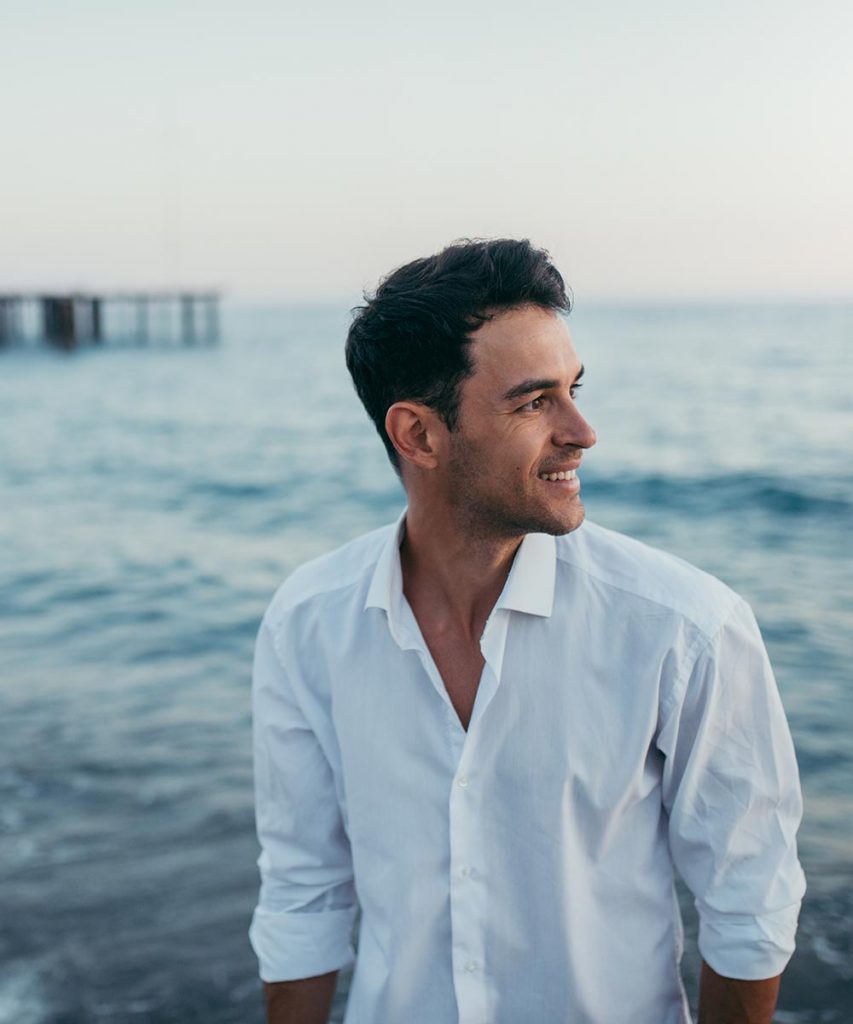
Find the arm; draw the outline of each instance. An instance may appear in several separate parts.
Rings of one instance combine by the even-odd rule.
[[[287,982],[264,983],[264,990],[267,1024],[326,1024],[329,1014],[334,993],[337,975],[335,971],[320,976]]]
[[[324,1024],[328,1016],[337,970],[353,961],[351,935],[356,909],[350,849],[336,792],[333,772],[317,734],[328,727],[316,705],[310,722],[302,705],[310,706],[312,695],[298,675],[298,653],[288,649],[274,624],[265,619],[257,638],[253,675],[253,721],[256,819],[261,851],[259,862],[261,889],[249,936],[257,954],[270,1024]],[[284,656],[292,671],[285,671]]]
[[[703,961],[700,982],[699,1013],[698,1024],[771,1024],[778,996],[780,976],[761,980],[747,981],[722,977]]]
[[[736,599],[714,635],[690,643],[673,678],[663,680],[667,690],[657,742],[664,757],[662,797],[669,819],[669,844],[673,862],[695,898],[699,919],[699,949],[705,964],[702,980],[703,1006],[708,1023],[770,1020],[777,981],[793,952],[798,910],[806,886],[796,853],[796,834],[802,808],[795,754],[778,691],[754,617],[745,602]],[[712,1016],[740,1006],[740,1016]],[[761,1006],[766,1016],[743,1016],[757,1011]]]

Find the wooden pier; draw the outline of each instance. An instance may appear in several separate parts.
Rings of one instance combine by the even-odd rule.
[[[146,291],[96,294],[79,292],[60,294],[26,293],[0,293],[0,347],[30,339],[45,342],[64,351],[72,351],[82,344],[99,345],[109,342],[137,344],[174,341],[189,345],[199,343],[211,344],[219,340],[219,291]]]

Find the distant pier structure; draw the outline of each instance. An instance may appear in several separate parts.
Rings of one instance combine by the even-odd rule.
[[[0,346],[31,339],[45,342],[63,351],[72,351],[82,344],[99,345],[108,342],[143,344],[154,342],[175,341],[189,345],[198,343],[209,344],[219,341],[219,291],[158,291],[118,292],[97,294],[80,292],[60,294],[26,293],[0,293]]]

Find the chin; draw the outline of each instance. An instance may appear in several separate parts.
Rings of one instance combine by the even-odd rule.
[[[530,533],[540,533],[556,536],[564,535],[574,531],[581,525],[585,517],[585,509],[579,498],[572,501],[571,508],[564,509],[557,513],[547,510],[532,511],[527,515],[516,516],[513,520],[513,535],[524,535]]]
[[[537,531],[529,531],[545,533],[556,536],[564,535],[574,531],[582,524],[585,518],[585,510],[582,504],[578,501],[577,508],[573,509],[571,514],[557,518],[556,516],[552,527],[546,528],[542,528]]]

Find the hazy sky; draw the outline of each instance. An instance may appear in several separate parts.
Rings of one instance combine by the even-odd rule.
[[[220,285],[234,295],[313,300],[349,298],[394,266],[461,236],[524,235],[551,249],[580,300],[599,298],[853,297],[853,5],[848,0],[547,2],[349,2],[317,3],[0,0],[0,287]]]

